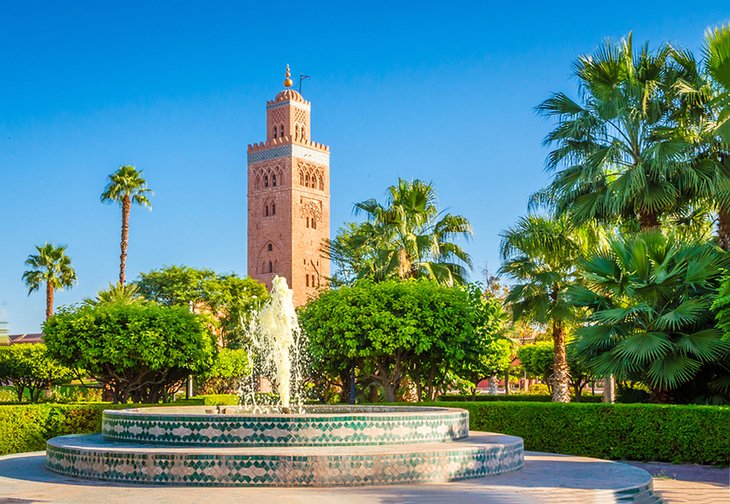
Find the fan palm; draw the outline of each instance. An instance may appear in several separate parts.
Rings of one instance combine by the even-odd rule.
[[[86,299],[84,302],[89,305],[95,306],[95,305],[116,303],[121,304],[136,304],[145,302],[145,298],[141,295],[140,290],[138,285],[134,283],[122,285],[118,283],[114,284],[110,283],[107,289],[101,290],[97,293],[96,299]]]
[[[548,155],[546,170],[556,172],[549,186],[532,197],[532,206],[546,205],[578,224],[595,219],[604,222],[614,222],[621,219],[637,221],[641,229],[657,228],[661,216],[679,207],[683,201],[682,189],[696,182],[691,163],[691,144],[674,134],[675,83],[680,77],[670,58],[672,51],[667,44],[651,52],[646,45],[635,53],[630,35],[618,44],[608,42],[593,55],[581,56],[576,63],[574,72],[579,82],[581,99],[576,102],[563,93],[557,93],[537,107],[538,114],[557,119],[557,127],[546,136],[545,144],[555,147]]]
[[[612,241],[607,247],[595,253],[581,265],[584,285],[571,287],[571,298],[575,305],[592,309],[587,326],[577,329],[577,346],[581,352],[590,356],[590,365],[598,374],[614,374],[620,379],[640,380],[652,390],[652,399],[657,402],[669,402],[678,388],[691,382],[705,365],[730,356],[730,341],[722,341],[721,332],[714,326],[711,305],[719,282],[720,270],[728,265],[728,258],[721,250],[706,242],[669,238],[655,231]]]
[[[40,289],[45,283],[46,293],[46,319],[53,315],[54,294],[56,289],[61,289],[72,286],[76,280],[76,274],[71,265],[71,260],[66,254],[66,246],[55,246],[46,242],[43,246],[36,246],[37,254],[30,254],[24,263],[31,269],[25,271],[21,277],[29,289],[28,294]]]
[[[707,70],[720,90],[715,100],[715,104],[719,109],[719,116],[715,131],[723,140],[726,145],[730,145],[730,24],[706,31],[704,50]]]
[[[507,274],[515,280],[506,299],[515,320],[525,320],[546,325],[553,341],[554,354],[552,383],[553,387],[553,400],[557,402],[570,402],[570,378],[566,352],[566,326],[575,318],[575,309],[567,297],[568,287],[576,281],[576,264],[587,248],[599,238],[591,228],[577,229],[564,217],[554,219],[531,215],[520,219],[515,225],[502,234],[501,253],[503,264],[499,273]]]
[[[116,202],[120,204],[122,209],[122,220],[120,250],[120,263],[119,284],[123,286],[125,282],[125,274],[128,242],[129,218],[132,203],[151,209],[151,204],[147,196],[153,193],[147,186],[145,179],[141,177],[142,172],[129,165],[123,165],[115,172],[109,175],[109,181],[101,197],[101,202]]]
[[[472,233],[472,227],[465,217],[448,213],[439,212],[436,206],[436,197],[433,185],[417,179],[412,181],[399,179],[398,184],[389,187],[387,201],[383,204],[371,199],[355,204],[355,213],[364,213],[368,220],[356,227],[351,242],[353,247],[369,250],[370,260],[364,262],[365,267],[357,276],[372,276],[377,280],[392,277],[403,279],[425,277],[446,285],[465,283],[468,269],[472,266],[470,256],[452,240],[459,237],[468,238]]]

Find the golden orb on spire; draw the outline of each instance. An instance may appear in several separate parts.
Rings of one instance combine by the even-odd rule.
[[[291,73],[289,65],[287,63],[286,67],[286,71],[285,75],[284,86],[288,88],[292,86],[293,85],[293,81],[291,79]]]

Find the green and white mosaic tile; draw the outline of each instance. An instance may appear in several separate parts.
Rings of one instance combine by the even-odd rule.
[[[232,486],[354,486],[446,481],[495,475],[520,469],[524,462],[523,442],[519,437],[480,433],[471,438],[450,443],[414,444],[389,446],[337,447],[224,448],[178,447],[111,442],[98,435],[82,436],[65,436],[48,440],[46,465],[50,470],[70,476],[122,482],[189,485]]]
[[[358,408],[354,413],[350,407],[314,407],[309,409],[307,415],[255,415],[238,412],[229,406],[226,414],[204,414],[203,407],[161,408],[104,411],[101,433],[110,440],[177,445],[234,446],[358,446],[446,442],[465,438],[468,434],[469,417],[467,411],[453,408],[379,407]]]

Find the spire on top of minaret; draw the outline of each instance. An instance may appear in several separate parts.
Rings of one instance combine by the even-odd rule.
[[[286,70],[284,84],[285,88],[289,88],[293,85],[293,81],[291,79],[291,73],[290,68],[288,63],[286,66]]]

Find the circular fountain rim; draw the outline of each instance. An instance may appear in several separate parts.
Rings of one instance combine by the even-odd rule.
[[[268,418],[277,419],[304,419],[353,417],[351,418],[370,417],[380,418],[408,416],[432,416],[468,412],[462,408],[430,406],[352,405],[306,405],[304,413],[293,412],[289,413],[267,412],[257,413],[237,405],[193,405],[189,406],[155,406],[125,409],[103,410],[104,415],[114,416],[131,415],[136,417],[159,416],[174,418],[188,417],[203,418],[224,418],[228,419],[239,418],[260,420]],[[212,411],[219,407],[222,412]]]

